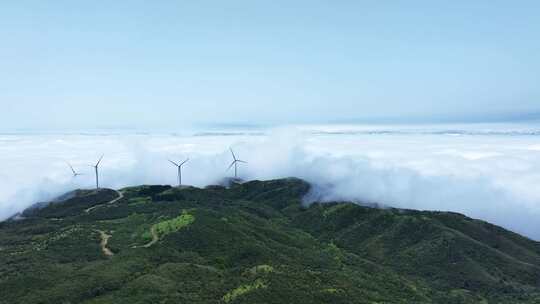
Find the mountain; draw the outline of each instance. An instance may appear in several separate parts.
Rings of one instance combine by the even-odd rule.
[[[0,303],[312,303],[540,303],[540,243],[485,222],[454,213],[372,208],[345,202],[303,205],[301,200],[311,189],[302,179],[287,179],[233,183],[230,187],[212,186],[202,189],[193,187],[143,186],[115,190],[105,189],[98,191],[78,190],[60,200],[22,212],[23,220],[0,222]]]

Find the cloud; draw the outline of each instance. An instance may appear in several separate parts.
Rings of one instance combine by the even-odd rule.
[[[184,168],[184,182],[198,186],[212,184],[233,172],[225,172],[231,160],[228,148],[231,144],[238,155],[249,163],[239,167],[240,174],[247,179],[267,179],[295,176],[313,183],[319,201],[351,200],[361,203],[376,203],[388,206],[413,209],[454,211],[497,224],[535,239],[540,240],[540,192],[536,187],[540,182],[540,154],[537,149],[540,143],[540,136],[519,136],[495,134],[450,136],[443,134],[314,134],[302,129],[283,128],[270,131],[268,135],[243,136],[103,135],[90,136],[74,135],[13,135],[1,137],[0,160],[7,166],[0,174],[0,218],[5,218],[37,201],[47,199],[77,187],[93,187],[94,177],[89,164],[95,162],[101,152],[105,154],[100,173],[103,186],[116,188],[139,184],[176,184],[176,170],[166,159],[182,159],[189,155],[190,161]],[[86,175],[73,179],[63,160],[68,160]]]

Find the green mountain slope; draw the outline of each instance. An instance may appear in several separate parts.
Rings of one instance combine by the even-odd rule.
[[[309,190],[309,185],[297,178],[268,181],[255,181],[229,187],[212,186],[204,189],[163,186],[140,186],[119,190],[77,191],[62,201],[25,211],[25,220],[0,222],[0,303],[540,303],[540,244],[491,224],[452,213],[370,208],[348,203],[313,204],[307,208],[302,206],[301,199]]]

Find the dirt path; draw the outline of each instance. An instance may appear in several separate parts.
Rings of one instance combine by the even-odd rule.
[[[145,245],[141,245],[137,246],[137,245],[130,247],[133,248],[148,248],[153,245],[159,240],[159,236],[158,236],[157,232],[153,226],[150,231],[152,236],[152,240],[146,244]]]
[[[107,247],[108,241],[108,240],[113,236],[106,233],[107,232],[100,230],[98,230],[96,231],[100,233],[101,240],[100,245],[103,253],[107,256],[112,256],[115,254]]]
[[[157,232],[153,226],[150,231],[152,236],[152,240],[148,243],[142,246],[142,247],[147,248],[151,246],[156,243],[159,239]]]
[[[99,207],[109,204],[113,204],[120,200],[124,197],[122,192],[115,190],[114,190],[118,195],[118,197],[110,201],[103,204],[100,204],[89,208],[85,210],[86,213],[90,213],[93,210]]]

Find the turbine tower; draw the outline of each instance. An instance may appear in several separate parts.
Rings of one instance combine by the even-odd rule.
[[[233,159],[233,160],[228,169],[226,170],[229,171],[234,164],[234,170],[235,174],[234,175],[235,179],[237,179],[237,167],[238,163],[248,163],[242,160],[238,159],[237,158],[232,149],[231,147],[230,150],[230,151],[232,155]]]
[[[75,178],[80,175],[84,175],[81,173],[79,173],[75,171],[72,165],[68,162],[66,162],[70,169],[71,169],[73,176],[73,178]]]
[[[172,163],[172,164],[178,168],[178,182],[179,186],[182,186],[182,175],[181,170],[183,165],[189,161],[189,158],[188,158],[179,164],[171,160],[168,161]]]
[[[97,163],[95,164],[97,165],[92,165],[90,166],[94,167],[95,171],[96,183],[96,189],[99,190],[99,176],[98,171],[99,165],[101,161],[102,160],[104,155],[102,155],[99,159]]]

